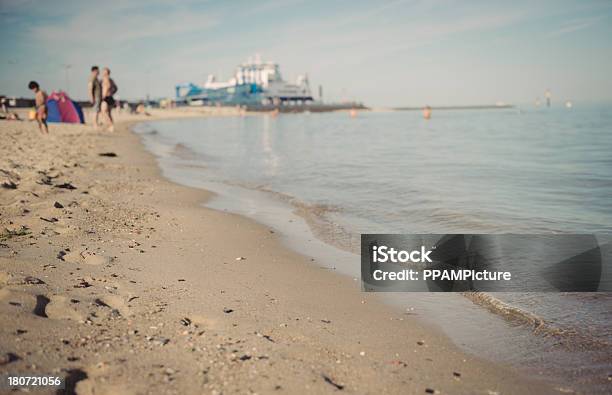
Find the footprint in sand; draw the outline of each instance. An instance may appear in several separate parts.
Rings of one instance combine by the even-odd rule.
[[[86,314],[78,311],[73,307],[74,303],[67,297],[58,295],[54,295],[46,305],[44,311],[47,317],[52,319],[65,320],[81,321],[85,320]]]
[[[125,387],[130,384],[126,383],[116,384],[114,385],[107,382],[100,383],[96,383],[94,379],[89,378],[80,381],[75,385],[73,393],[79,395],[134,395],[141,392],[133,391]]]
[[[44,281],[36,277],[27,275],[17,274],[12,274],[4,271],[0,271],[0,285],[44,285],[45,283]]]
[[[106,295],[96,299],[95,304],[101,307],[109,308],[111,313],[117,313],[124,317],[128,317],[130,314],[129,308],[123,298],[117,295]]]
[[[72,390],[72,392],[67,391],[66,394],[87,395],[133,395],[147,393],[151,392],[145,390],[141,383],[136,382],[128,378],[116,373],[123,367],[110,363],[94,363],[69,372],[69,376],[72,380],[67,380],[67,384],[66,388]],[[109,383],[109,378],[113,378]]]
[[[19,312],[26,312],[42,318],[82,320],[84,316],[69,306],[68,299],[62,296],[51,296],[51,299],[45,295],[41,294],[36,295],[28,292],[17,291],[7,288],[2,288],[0,291],[0,313],[6,312],[13,315]]]
[[[64,255],[63,256],[63,260],[67,262],[76,263],[84,263],[90,265],[101,265],[108,264],[112,262],[113,258],[108,256],[97,254],[94,252],[86,249],[80,252],[70,252]]]
[[[30,293],[12,290],[7,288],[0,288],[0,314],[8,314],[4,316],[11,316],[20,311],[35,312],[38,304],[37,297]]]

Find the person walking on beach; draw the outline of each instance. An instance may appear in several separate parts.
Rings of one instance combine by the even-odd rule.
[[[47,108],[46,104],[47,98],[47,93],[40,89],[39,84],[35,81],[30,81],[27,87],[35,93],[35,101],[36,113],[35,117],[37,121],[40,131],[44,134],[49,134],[47,123]]]
[[[88,90],[94,116],[93,119],[94,127],[97,129],[99,126],[99,115],[101,111],[102,93],[102,87],[99,78],[99,66],[91,66],[91,72],[88,84]]]
[[[101,108],[108,125],[108,130],[112,132],[114,131],[114,126],[111,112],[115,104],[114,95],[117,91],[117,87],[115,83],[111,77],[110,79],[110,69],[107,67],[105,67],[102,72],[102,103]]]

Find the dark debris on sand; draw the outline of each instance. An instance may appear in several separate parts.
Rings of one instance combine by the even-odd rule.
[[[75,186],[70,183],[65,183],[61,184],[55,185],[55,188],[67,189],[68,190],[73,190],[77,189]]]
[[[17,184],[12,181],[6,181],[2,183],[1,186],[6,189],[17,189]]]
[[[337,383],[330,377],[325,374],[322,374],[322,377],[326,383],[330,384],[338,390],[343,390],[345,386],[341,384]]]

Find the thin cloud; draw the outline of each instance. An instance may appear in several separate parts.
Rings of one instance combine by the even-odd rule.
[[[195,14],[186,10],[179,10],[160,15],[156,13],[134,15],[116,11],[85,13],[77,14],[63,25],[51,24],[42,24],[32,27],[29,33],[32,40],[41,40],[57,45],[57,43],[89,46],[97,42],[101,45],[121,45],[134,42],[136,40],[168,36],[193,32],[203,31],[216,25],[218,20],[210,16]]]
[[[587,29],[595,25],[601,20],[603,19],[603,16],[594,17],[585,19],[575,20],[554,31],[550,32],[546,35],[549,38],[554,38],[586,29]]]
[[[351,15],[348,19],[339,21],[339,26],[326,20],[308,24],[308,29],[315,33],[308,34],[309,40],[300,45],[302,55],[294,53],[295,41],[306,34],[305,27],[285,30],[281,42],[273,43],[263,48],[264,52],[276,54],[292,54],[292,58],[296,57],[306,62],[309,54],[319,54],[316,67],[310,67],[311,71],[333,68],[340,64],[339,68],[346,68],[348,64],[356,66],[369,59],[384,58],[388,56],[395,56],[400,52],[426,46],[436,42],[468,33],[489,31],[512,25],[524,20],[524,13],[517,11],[502,13],[483,12],[479,15],[458,15],[451,19],[434,20],[426,16],[406,24],[378,25],[365,28],[353,24],[346,26],[347,20],[356,20],[359,15]]]

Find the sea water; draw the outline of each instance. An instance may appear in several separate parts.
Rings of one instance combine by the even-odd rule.
[[[211,206],[248,215],[304,239],[292,244],[306,254],[313,251],[306,243],[319,243],[319,261],[334,261],[347,274],[358,275],[360,233],[612,233],[612,105],[577,105],[572,108],[514,108],[510,109],[434,111],[432,119],[424,120],[419,112],[360,112],[356,118],[345,113],[260,115],[158,121],[137,125],[147,147],[157,155],[164,174],[175,181],[214,190],[221,195]],[[604,293],[572,294],[522,292],[495,295],[495,301],[474,303],[458,295],[394,295],[389,301],[410,311],[419,310],[467,350],[516,365],[539,369],[544,375],[557,376],[596,390],[609,386],[612,334],[612,297]],[[508,305],[546,324],[535,327],[528,319],[507,320]],[[297,230],[299,219],[288,219],[294,213],[307,222]],[[510,341],[523,347],[498,345]]]

